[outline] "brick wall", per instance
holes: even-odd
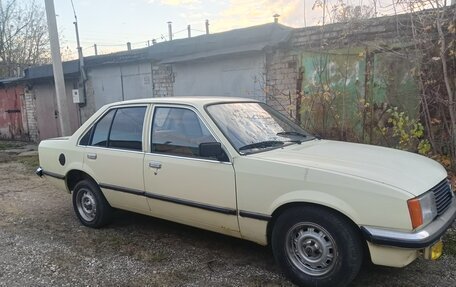
[[[153,66],[152,69],[153,92],[153,97],[166,97],[173,96],[173,90],[174,76],[171,65],[161,65],[157,66]]]
[[[39,140],[39,133],[36,112],[36,99],[35,95],[32,91],[25,88],[23,97],[24,101],[23,100],[26,116],[26,122],[24,128],[28,134],[31,141],[36,142],[40,141]]]
[[[298,57],[294,52],[288,49],[282,48],[267,52],[266,57],[266,81],[265,85],[266,91],[266,102],[277,110],[289,116],[290,118],[295,119],[296,115],[297,82],[298,78]]]

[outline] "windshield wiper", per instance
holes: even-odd
[[[282,145],[285,143],[282,141],[275,141],[271,140],[269,141],[264,141],[250,144],[240,147],[239,150],[243,150],[257,148],[265,148]]]
[[[304,134],[299,132],[293,131],[282,131],[284,132],[280,132],[275,135],[282,136],[289,136],[287,135],[296,136],[306,137],[308,136]]]

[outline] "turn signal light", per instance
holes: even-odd
[[[418,198],[414,198],[407,201],[409,211],[411,219],[413,229],[417,228],[423,224],[423,220],[421,206],[420,201]]]

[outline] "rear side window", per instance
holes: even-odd
[[[80,144],[87,144],[92,146],[107,147],[119,149],[135,150],[142,151],[142,135],[144,118],[146,110],[146,107],[127,107],[125,108],[112,109],[99,120],[81,139]]]
[[[142,150],[142,137],[144,117],[146,109],[145,107],[134,107],[130,108],[126,108],[118,109],[113,121],[110,134],[108,143],[108,147],[123,149],[136,150]]]

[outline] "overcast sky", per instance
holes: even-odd
[[[94,53],[93,44],[97,43],[99,53],[126,49],[126,42],[131,42],[133,48],[145,47],[148,40],[156,39],[160,41],[168,37],[167,22],[172,20],[173,26],[174,38],[181,38],[187,36],[186,28],[189,23],[193,29],[192,36],[202,34],[205,29],[204,23],[207,18],[210,23],[210,32],[214,33],[232,29],[273,22],[272,14],[281,14],[279,22],[292,27],[303,27],[306,21],[307,26],[319,24],[322,18],[322,10],[318,8],[312,9],[315,0],[171,0],[73,0],[74,5],[78,20],[80,37],[84,55],[90,55]],[[61,44],[62,48],[70,49],[74,54],[76,46],[76,41],[73,22],[74,18],[71,0],[54,0],[58,25],[64,40]],[[379,9],[383,13],[393,13],[393,8],[391,4],[394,0],[380,0],[384,3]],[[374,0],[344,0],[346,4],[357,5],[367,3]],[[327,0],[332,3],[337,0]]]

